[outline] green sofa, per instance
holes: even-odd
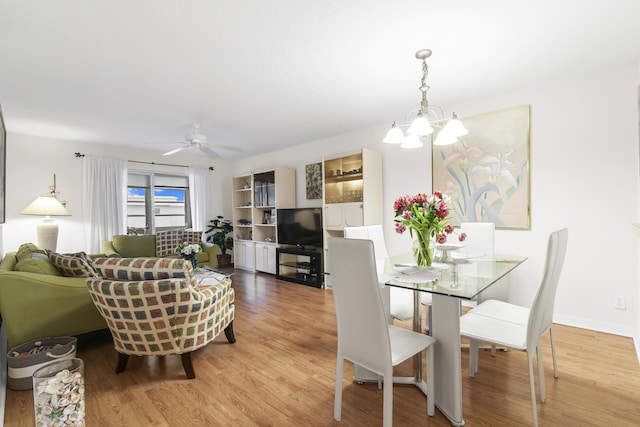
[[[37,338],[78,335],[107,328],[106,323],[94,305],[86,287],[87,277],[65,277],[43,259],[30,259],[22,262],[17,271],[18,260],[16,252],[8,252],[0,263],[0,312],[8,341],[8,347],[12,348]]]
[[[179,254],[175,253],[175,249],[177,245],[184,242],[201,244],[203,251],[195,255],[198,265],[206,265],[213,268],[217,268],[217,256],[220,252],[219,246],[203,242],[201,240],[202,233],[198,232],[179,230],[161,231],[155,235],[114,235],[110,241],[104,241],[102,244],[102,252],[108,257],[119,257],[126,258],[149,257],[180,258]]]

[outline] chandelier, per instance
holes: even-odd
[[[459,137],[469,133],[454,112],[451,118],[444,118],[443,110],[436,106],[437,110],[429,106],[427,99],[427,93],[430,88],[426,83],[429,69],[426,60],[431,56],[432,51],[428,49],[423,49],[418,51],[415,55],[417,59],[422,60],[422,74],[421,85],[419,89],[421,93],[421,101],[420,108],[409,112],[404,124],[400,125],[395,120],[382,142],[392,144],[402,144],[401,148],[419,148],[423,146],[423,141],[434,133],[434,127],[439,130],[433,145],[448,145],[457,142]],[[415,113],[415,117],[410,124],[408,118]],[[402,130],[403,127],[408,127],[406,137]],[[432,119],[430,122],[430,115]]]

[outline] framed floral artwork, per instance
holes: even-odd
[[[461,119],[468,132],[453,145],[439,146],[433,145],[432,161],[433,189],[442,191],[451,197],[450,207],[451,224],[458,225],[462,222],[494,222],[497,228],[510,229],[530,229],[530,105],[516,107]]]
[[[322,163],[307,164],[305,168],[306,184],[306,199],[322,199]]]

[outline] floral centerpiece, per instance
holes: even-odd
[[[454,232],[453,226],[448,224],[449,216],[448,204],[450,200],[448,196],[439,191],[435,191],[433,195],[421,193],[412,197],[407,195],[399,198],[394,202],[395,222],[395,229],[397,233],[402,234],[408,229],[411,237],[415,239],[414,255],[418,266],[425,267],[430,267],[433,261],[433,250],[430,245],[433,238],[439,245],[447,242],[447,236]],[[463,241],[467,238],[465,233],[460,233],[458,237],[459,241]]]
[[[179,254],[182,258],[186,260],[191,261],[194,270],[197,266],[196,254],[202,251],[202,247],[198,244],[190,243],[182,243],[176,247],[175,252]]]

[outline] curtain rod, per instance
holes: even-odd
[[[127,160],[128,162],[144,164],[155,165],[165,166],[178,167],[188,167],[190,166],[184,165],[172,164],[162,163],[150,162],[131,160]],[[85,157],[85,154],[79,153],[80,152],[75,152],[75,157],[78,158]],[[209,166],[209,170],[212,171],[214,170],[214,166]]]

